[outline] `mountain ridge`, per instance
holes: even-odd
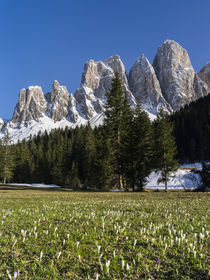
[[[168,113],[175,112],[185,105],[203,96],[209,95],[210,87],[210,64],[205,65],[197,75],[194,70],[188,54],[186,50],[173,40],[167,40],[158,48],[152,65],[144,55],[140,55],[127,74],[125,67],[120,57],[116,55],[110,57],[104,61],[94,61],[92,59],[85,63],[80,86],[73,94],[68,92],[67,88],[63,86],[56,80],[53,83],[51,92],[44,94],[40,86],[30,86],[29,88],[20,90],[18,103],[16,104],[12,118],[9,122],[0,119],[1,138],[6,128],[7,128],[12,138],[13,142],[21,141],[35,135],[39,132],[49,131],[54,128],[75,127],[78,125],[85,125],[89,122],[93,127],[103,123],[103,113],[105,109],[106,99],[106,93],[110,90],[113,78],[116,71],[119,73],[125,93],[131,107],[134,108],[139,101],[142,107],[149,115],[151,119],[155,118],[161,108]]]

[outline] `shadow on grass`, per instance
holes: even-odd
[[[70,188],[52,188],[36,187],[24,186],[8,185],[0,184],[0,191],[2,190],[6,190],[6,191],[10,190],[15,191],[13,190],[18,191],[28,190],[27,191],[33,190],[49,192],[70,192],[74,191]]]

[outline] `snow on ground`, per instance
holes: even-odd
[[[182,165],[176,172],[172,173],[171,179],[169,180],[168,185],[168,189],[175,190],[192,190],[198,188],[201,184],[201,180],[200,175],[194,172],[191,172],[191,168],[195,166],[198,168],[202,167],[200,163],[195,163],[194,165],[190,164]],[[145,184],[145,189],[165,189],[165,185],[162,183],[158,184],[158,180],[160,176],[160,172],[153,172],[148,176],[146,186]],[[20,186],[24,186],[42,188],[57,188],[61,187],[56,185],[34,184],[27,184],[14,183],[9,185]],[[118,189],[114,189],[110,191],[113,192],[120,192],[122,191]]]
[[[201,183],[201,180],[200,175],[195,173],[188,169],[178,169],[176,172],[172,173],[172,176],[168,183],[168,189],[176,189],[174,190],[183,189],[194,189],[198,188]],[[165,189],[165,187],[163,183],[158,184],[158,179],[160,176],[160,172],[152,172],[148,178],[148,181],[144,188],[153,189]]]
[[[8,185],[21,186],[35,187],[40,188],[59,188],[61,187],[56,185],[50,184],[52,185],[38,184],[31,184],[17,183],[13,183]]]
[[[187,169],[178,169],[176,172],[172,173],[172,176],[168,183],[168,189],[171,190],[184,190],[184,189],[188,190],[192,190],[197,189],[200,185],[201,183],[201,179],[199,174],[193,172],[192,173],[190,168],[194,168],[194,165],[186,165],[188,164],[182,166],[188,166],[182,168],[189,168]],[[158,184],[158,180],[160,176],[160,172],[153,172],[148,176],[146,185],[143,187],[146,189],[165,189],[165,185],[162,183]],[[199,168],[201,167],[201,163],[195,163],[196,167]],[[122,190],[116,189],[112,190],[110,191],[112,192],[119,192]]]
[[[196,163],[184,164],[179,167],[181,168],[185,168],[194,169],[198,169],[202,167],[202,163],[198,162],[194,162]]]

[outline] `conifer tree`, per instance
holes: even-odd
[[[165,185],[165,191],[169,190],[168,189],[168,182],[171,176],[171,173],[175,171],[177,168],[178,163],[177,162],[175,158],[176,152],[175,138],[172,135],[173,130],[173,126],[171,122],[169,120],[169,116],[162,111],[164,110],[161,109],[154,124],[155,124],[155,163],[157,168],[161,173],[161,175],[158,181],[164,183]]]
[[[9,181],[12,177],[13,176],[14,162],[13,149],[12,151],[11,139],[8,131],[6,128],[5,134],[1,142],[0,151],[0,175],[2,179],[4,184]]]
[[[85,129],[84,146],[84,153],[83,157],[84,157],[83,171],[83,175],[85,179],[87,185],[91,186],[92,183],[94,179],[93,176],[93,166],[96,154],[95,144],[95,140],[93,131],[89,123]]]
[[[202,164],[202,169],[201,173],[202,185],[201,190],[204,191],[208,190],[210,187],[210,162],[207,162],[203,161]],[[209,104],[208,111],[208,122],[207,126],[208,134],[208,151],[210,148],[210,106]]]
[[[15,168],[14,177],[16,182],[27,183],[31,183],[33,178],[32,177],[32,171],[31,166],[35,167],[34,166],[33,157],[32,159],[31,153],[29,149],[28,143],[24,140],[21,144],[19,144],[16,154],[15,161]]]
[[[203,160],[202,165],[202,170],[200,174],[201,174],[201,176],[202,182],[201,191],[205,191],[210,188],[210,165],[209,163],[205,163]]]
[[[78,176],[78,170],[76,165],[74,161],[73,161],[71,170],[69,174],[69,182],[73,189],[79,188],[81,185],[80,180]]]
[[[112,153],[111,151],[112,162],[111,162],[113,170],[113,178],[115,182],[121,190],[123,186],[122,169],[120,160],[121,148],[121,138],[123,130],[123,113],[125,112],[124,107],[126,105],[125,98],[125,93],[122,86],[122,82],[119,76],[119,72],[116,72],[114,77],[112,81],[112,86],[110,90],[107,94],[107,100],[104,123],[106,127],[109,137],[111,145]]]
[[[102,127],[95,129],[95,138],[96,154],[93,166],[93,170],[94,186],[95,186],[100,189],[108,188],[111,184],[112,175],[111,158],[111,150],[110,139],[107,137],[106,130]]]
[[[153,153],[153,145],[152,128],[150,120],[146,112],[142,111],[140,105],[137,105],[133,116],[131,115],[129,124],[127,127],[127,132],[123,135],[122,142],[122,150],[124,165],[124,171],[126,180],[129,185],[134,191],[135,187],[139,190],[142,190],[144,185],[146,181],[145,178],[150,174],[151,170],[151,165]]]
[[[54,161],[53,166],[51,170],[51,174],[53,183],[60,185],[62,185],[65,179],[64,180],[63,171],[63,149],[62,145],[56,145],[56,143],[53,149],[53,157]]]

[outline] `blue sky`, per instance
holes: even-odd
[[[188,52],[195,70],[199,71],[210,59],[210,0],[204,0],[117,0],[0,0],[0,113],[1,118],[11,118],[21,88],[33,85],[40,85],[45,93],[51,90],[53,80],[57,79],[61,84],[66,85],[69,91],[73,93],[80,84],[84,63],[90,59],[99,60],[104,60],[110,56],[116,54],[120,55],[128,72],[139,55],[144,53],[152,63],[157,48],[168,38],[176,41],[184,47]]]

